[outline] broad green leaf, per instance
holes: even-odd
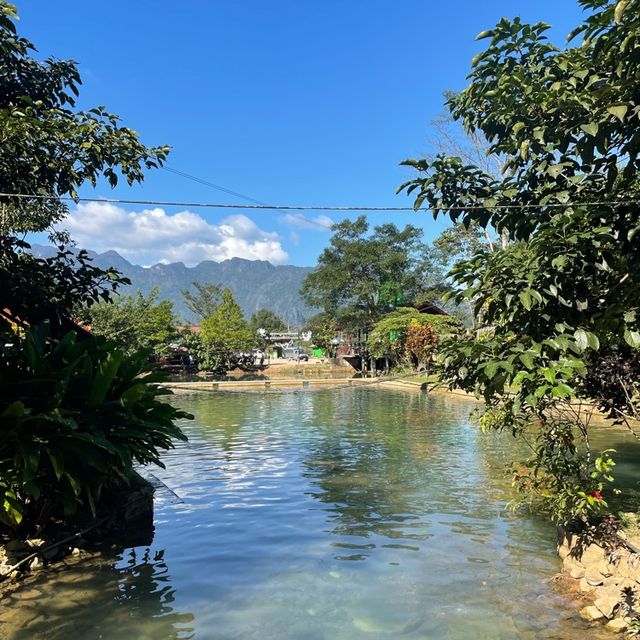
[[[120,352],[112,351],[101,363],[97,370],[89,396],[89,402],[91,406],[98,406],[104,401],[118,370],[123,360],[123,356]]]
[[[587,332],[587,338],[589,347],[594,350],[598,350],[600,346],[600,342],[598,338],[595,334],[591,332]]]
[[[626,330],[624,336],[626,342],[632,347],[636,348],[640,347],[640,332],[636,330],[634,331]]]
[[[621,121],[624,121],[626,115],[628,110],[628,105],[617,105],[613,106],[607,107],[607,111],[616,117]]]
[[[580,128],[582,130],[589,135],[593,137],[597,135],[599,130],[599,126],[597,122],[592,122],[592,123],[581,125]]]
[[[494,35],[494,31],[492,30],[485,30],[481,32],[476,36],[476,40],[480,40],[485,39]]]
[[[497,371],[498,367],[498,363],[494,362],[491,362],[484,366],[485,375],[490,379],[494,377]]]
[[[519,298],[522,304],[526,310],[531,310],[532,306],[532,300],[531,296],[527,290],[526,290],[519,292]]]
[[[573,396],[573,389],[566,384],[562,383],[553,387],[552,392],[552,397],[559,397],[563,398]]]
[[[534,368],[534,355],[530,353],[526,352],[519,356],[520,361],[530,370]]]

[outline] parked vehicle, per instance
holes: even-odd
[[[302,361],[309,361],[309,354],[303,351],[298,347],[285,347],[283,350],[283,357],[291,360]]]

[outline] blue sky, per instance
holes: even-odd
[[[442,112],[442,91],[463,88],[471,59],[484,45],[473,38],[504,16],[551,23],[553,41],[562,47],[566,34],[582,19],[575,0],[460,0],[456,2],[356,0],[191,1],[182,3],[144,0],[104,2],[20,2],[20,32],[35,43],[41,56],[77,59],[84,81],[80,107],[105,105],[141,134],[144,143],[172,145],[169,166],[271,204],[404,206],[411,203],[405,196],[395,196],[395,188],[411,174],[397,163],[430,151],[431,121]],[[270,212],[255,213],[175,208],[143,212],[141,206],[106,207],[87,205],[74,212],[68,226],[79,242],[93,249],[115,248],[136,263],[149,264],[159,260],[197,262],[202,258],[263,257],[278,263],[312,265],[331,235],[320,226]],[[84,188],[81,195],[161,200],[239,203],[243,201],[162,170],[150,172],[142,186]],[[422,226],[429,241],[445,227],[426,213],[372,213],[372,223],[390,220]],[[335,222],[343,216],[330,213]]]

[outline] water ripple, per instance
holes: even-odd
[[[331,393],[197,394],[171,400],[196,416],[195,422],[182,424],[190,439],[165,456],[166,469],[155,473],[183,502],[160,501],[156,507],[156,534],[152,547],[123,550],[113,557],[78,565],[15,593],[0,614],[0,636],[9,639],[152,638],[356,640],[363,638],[597,638],[598,634],[581,623],[569,603],[550,590],[547,580],[560,566],[551,547],[553,532],[545,522],[504,512],[510,489],[502,470],[519,453],[510,438],[482,435],[469,421],[470,405],[457,401],[392,391],[359,389]]]

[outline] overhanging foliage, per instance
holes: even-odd
[[[474,59],[470,85],[448,102],[452,113],[471,132],[479,132],[490,144],[489,152],[501,158],[505,172],[497,178],[454,157],[406,161],[422,174],[399,188],[415,195],[415,208],[432,208],[434,216],[447,215],[454,221],[492,227],[517,241],[501,252],[483,251],[454,267],[452,277],[458,289],[456,301],[473,300],[484,327],[479,341],[475,333],[444,346],[444,377],[451,384],[482,394],[494,417],[487,415],[486,424],[523,434],[523,425],[535,418],[540,422],[532,446],[535,453],[526,465],[531,474],[519,474],[518,488],[541,497],[559,521],[599,511],[604,503],[598,498],[609,469],[606,454],[600,458],[589,453],[587,425],[571,411],[571,400],[597,388],[585,384],[603,351],[624,345],[635,352],[640,346],[638,295],[640,288],[640,227],[638,198],[640,153],[640,19],[639,2],[580,1],[591,14],[574,33],[585,40],[560,51],[546,39],[547,24],[526,25],[518,19],[504,20],[478,37],[488,40],[488,48]],[[607,405],[606,396],[594,400],[623,418],[621,409]],[[634,412],[633,388],[625,412]]]

